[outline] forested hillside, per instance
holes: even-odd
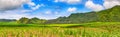
[[[116,6],[110,9],[105,10],[98,12],[97,13],[99,20],[99,21],[106,22],[120,22],[120,6]]]
[[[120,6],[115,6],[115,7],[108,9],[97,12],[93,12],[81,13],[74,13],[67,17],[60,17],[56,19],[52,20],[49,20],[45,23],[81,23],[94,22],[120,22]]]

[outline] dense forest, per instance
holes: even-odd
[[[52,20],[49,20],[45,23],[81,23],[94,22],[120,22],[120,6],[115,6],[115,7],[108,9],[96,12],[92,11],[94,12],[81,13],[74,13],[67,17],[60,17],[56,19]]]

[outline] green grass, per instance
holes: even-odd
[[[96,22],[90,23],[76,24],[18,24],[14,22],[8,22],[10,23],[6,22],[0,22],[0,37],[120,37],[120,22]]]

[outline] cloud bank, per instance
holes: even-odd
[[[99,11],[104,9],[102,5],[96,4],[92,2],[94,1],[90,0],[86,2],[85,5],[86,7],[95,11]]]
[[[67,9],[67,12],[73,12],[77,11],[77,8],[73,7],[71,7]]]
[[[103,4],[106,9],[111,8],[117,5],[120,5],[120,0],[104,0],[104,4]]]
[[[16,9],[22,7],[22,5],[31,1],[32,0],[0,0],[0,11],[9,10],[11,10]]]
[[[102,0],[104,1],[103,5],[93,3],[93,0],[88,0],[85,4],[86,7],[94,11],[99,11],[104,9],[108,9],[113,7],[117,5],[120,5],[120,0]]]
[[[76,4],[81,2],[83,0],[54,0],[54,2],[64,2],[70,4]]]
[[[1,18],[4,19],[4,18],[11,19],[18,19],[22,17],[29,17],[27,18],[35,17],[35,16],[43,18],[48,18],[46,17],[41,17],[41,15],[40,14],[34,15],[29,15],[33,13],[27,13],[25,12],[30,12],[34,10],[35,11],[36,11],[42,7],[44,6],[48,6],[45,4],[39,4],[41,3],[35,4],[37,3],[32,2],[32,0],[0,0],[0,20]],[[93,3],[93,0],[85,0],[87,1],[83,3],[83,2],[82,1],[84,0],[55,0],[51,3],[56,3],[56,5],[59,1],[59,5],[61,3],[68,3],[66,4],[71,6],[64,8],[66,10],[62,12],[65,12],[67,13],[66,14],[62,13],[61,11],[61,15],[64,15],[62,14],[67,15],[68,13],[66,12],[71,12],[75,12],[78,11],[79,7],[73,5],[73,4],[77,5],[81,5],[80,4],[78,4],[82,2],[83,5],[84,3],[85,8],[87,8],[93,11],[98,11],[111,8],[117,5],[120,5],[120,0],[102,0],[105,2],[101,3],[104,5],[98,4],[97,5],[94,1]],[[52,12],[56,12],[54,14],[60,14],[60,12],[54,11],[56,10],[52,11],[51,10],[50,11],[46,11],[43,13],[49,15],[52,14],[54,13]],[[30,7],[30,10],[27,10],[23,8],[23,5],[26,4]]]

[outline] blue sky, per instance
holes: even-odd
[[[1,3],[0,4],[1,5],[0,8],[0,15],[1,13],[0,18],[3,19],[18,19],[22,17],[29,17],[27,18],[37,17],[43,19],[54,19],[59,17],[68,16],[72,13],[83,13],[93,11],[98,11],[106,9],[111,8],[116,5],[119,5],[120,5],[119,2],[120,4],[120,1],[118,0],[15,0],[17,1],[11,0],[0,0]],[[10,3],[5,3],[5,2],[9,2]],[[19,3],[16,3],[17,2]]]

